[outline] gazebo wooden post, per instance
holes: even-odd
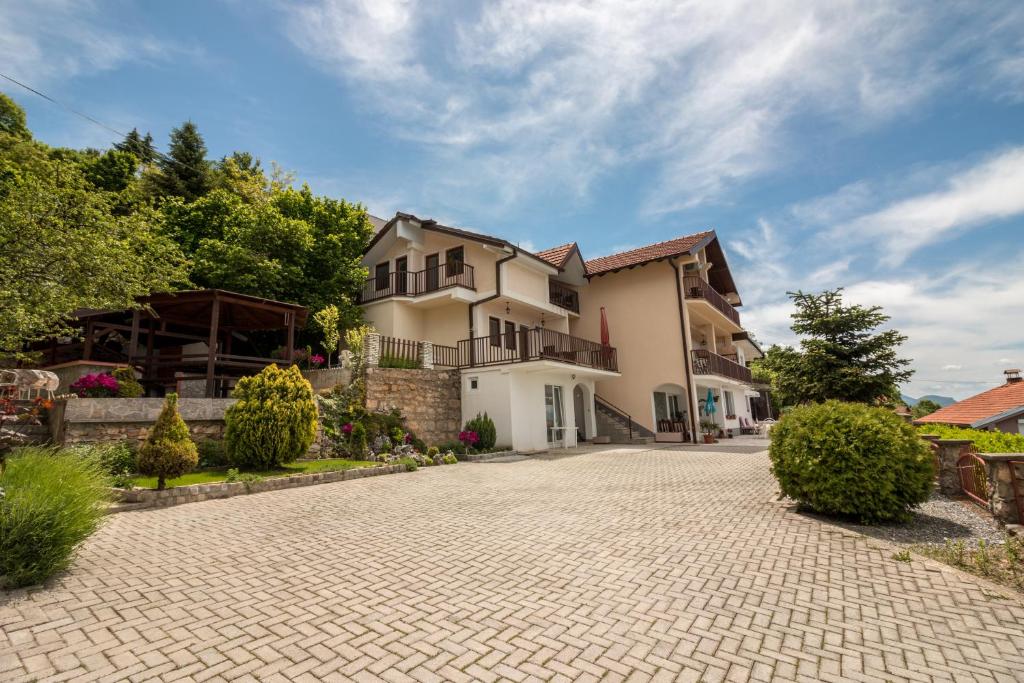
[[[84,344],[83,349],[83,360],[91,360],[91,356],[93,343],[93,322],[90,318],[86,323]]]
[[[286,359],[290,366],[294,361],[294,347],[295,325],[295,313],[292,311],[288,311],[285,315],[287,323],[287,336],[285,354]]]
[[[136,308],[133,312],[130,338],[128,354],[128,365],[131,366],[133,365],[139,338],[140,318],[140,310]]]
[[[155,330],[155,321],[151,316],[148,321],[147,343],[146,347],[145,366],[144,377],[150,379],[153,374],[153,358]]]
[[[211,314],[210,331],[208,345],[208,353],[206,379],[206,396],[210,398],[214,397],[215,389],[215,364],[218,341],[218,331],[220,312],[220,301],[215,293],[212,305]]]

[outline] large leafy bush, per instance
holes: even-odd
[[[813,510],[826,514],[853,516],[866,524],[905,519],[913,507],[927,500],[933,485],[934,473],[933,455],[915,429],[890,410],[833,400],[791,409],[772,430],[770,452],[772,470],[784,494]]]
[[[198,450],[191,437],[187,426],[180,416],[177,409],[177,394],[171,393],[166,396],[163,408],[147,438],[137,455],[137,466],[141,474],[158,478],[158,490],[165,489],[165,480],[179,477],[195,468],[198,463]]]
[[[925,424],[918,427],[919,433],[937,435],[944,439],[968,439],[973,441],[978,451],[984,453],[1024,453],[1024,435],[964,428],[938,424]]]
[[[37,446],[18,450],[9,458],[0,478],[3,494],[0,498],[0,574],[6,587],[16,587],[39,583],[68,565],[77,546],[97,529],[104,515],[103,505],[109,494],[106,477],[95,461],[67,451],[59,452]]]
[[[224,441],[228,458],[232,464],[244,469],[267,470],[292,461],[305,454],[315,438],[317,425],[317,407],[311,386],[295,365],[283,370],[271,364],[258,375],[240,379],[232,395],[239,400],[226,411]]]

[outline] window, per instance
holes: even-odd
[[[677,394],[657,391],[653,393],[657,431],[667,431],[672,432],[684,430],[679,425],[685,418],[685,414],[681,407],[681,396]]]
[[[514,351],[516,350],[516,333],[515,335],[516,328],[515,323],[506,320],[504,324],[505,338],[505,348]]]
[[[446,250],[446,275],[450,278],[462,275],[464,269],[463,266],[465,262],[464,257],[464,249],[462,246]]]
[[[498,318],[490,317],[489,320],[489,327],[490,345],[496,347],[501,347],[501,322]]]
[[[479,381],[478,377],[469,377],[469,386],[470,390],[477,390],[479,387]]]
[[[390,266],[389,262],[379,263],[375,268],[375,286],[377,291],[388,289],[389,285]]]
[[[545,385],[545,404],[547,427],[547,441],[551,444],[559,444],[563,441],[564,423],[564,418],[562,398],[562,387],[554,385]]]
[[[735,407],[732,392],[728,391],[723,391],[724,398],[725,402],[725,415],[735,415]]]

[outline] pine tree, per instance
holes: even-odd
[[[179,477],[195,468],[198,463],[198,450],[191,438],[187,425],[182,419],[177,409],[177,394],[169,393],[166,397],[163,408],[145,442],[138,452],[137,464],[141,474],[158,477],[158,490],[165,489],[165,480]]]
[[[134,128],[125,137],[123,141],[114,145],[118,150],[132,153],[141,164],[150,164],[154,162],[156,158],[156,151],[153,144],[153,138],[148,131],[144,138],[139,134],[138,129]]]
[[[206,159],[207,148],[195,124],[191,121],[187,121],[179,127],[172,130],[170,137],[169,154],[165,157],[161,157],[157,162],[161,172],[158,182],[161,192],[166,196],[179,196],[190,202],[204,195],[212,189],[212,176],[209,163]]]

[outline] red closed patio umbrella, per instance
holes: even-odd
[[[600,309],[600,338],[602,346],[610,346],[610,337],[606,312],[605,308],[602,306]]]

